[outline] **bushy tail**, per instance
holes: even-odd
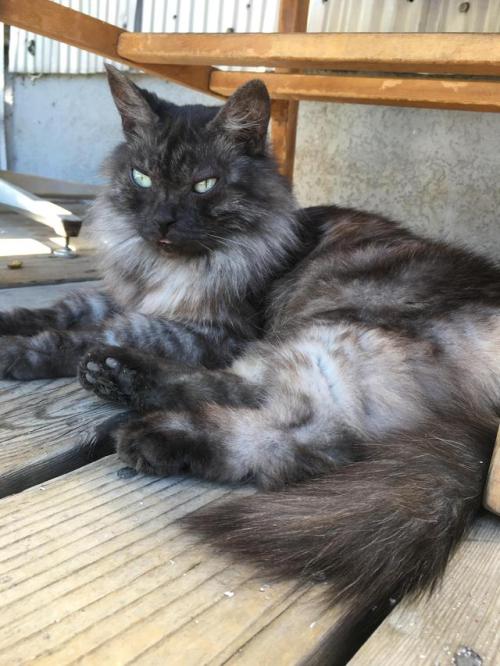
[[[432,586],[442,573],[454,548],[466,531],[480,505],[483,487],[494,438],[494,428],[454,423],[427,428],[418,433],[399,434],[386,442],[364,444],[365,459],[345,466],[331,475],[279,492],[254,494],[199,512],[188,519],[190,524],[219,549],[258,563],[266,574],[278,577],[325,580],[330,581],[331,601],[346,601],[354,614],[386,599],[389,595],[399,597],[409,592],[419,592]]]

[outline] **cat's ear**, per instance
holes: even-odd
[[[158,118],[139,87],[137,86],[122,73],[117,69],[109,64],[105,64],[109,84],[112,95],[117,108],[121,116],[123,129],[126,135],[134,134],[138,127],[153,124]]]
[[[267,131],[270,117],[271,104],[269,95],[266,87],[262,81],[256,79],[248,82],[235,91],[211,122],[210,126],[229,135],[236,143],[244,144],[247,151],[251,154],[257,154],[265,152]]]

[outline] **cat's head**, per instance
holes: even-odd
[[[250,81],[238,89],[221,107],[179,106],[161,100],[154,94],[141,89],[115,68],[108,66],[108,78],[113,97],[121,117],[125,140],[115,151],[108,163],[109,186],[106,193],[107,199],[122,221],[153,250],[170,255],[201,255],[251,241],[252,236],[261,237],[270,226],[270,218],[291,215],[294,205],[287,182],[279,174],[267,147],[267,135],[270,113],[270,99],[265,85],[257,80]]]

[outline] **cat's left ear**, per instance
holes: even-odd
[[[121,116],[124,133],[127,135],[133,134],[140,127],[154,123],[158,118],[149,104],[141,89],[130,80],[120,71],[111,65],[105,64],[110,88],[115,104]]]
[[[237,143],[244,145],[248,153],[256,155],[265,152],[267,131],[270,118],[271,103],[267,88],[262,81],[256,79],[248,82],[235,91],[212,121],[209,126],[227,134]]]

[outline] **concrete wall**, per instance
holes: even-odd
[[[300,110],[295,185],[298,199],[303,205],[331,202],[368,209],[404,221],[408,226],[431,235],[461,242],[495,258],[500,257],[500,227],[497,220],[500,207],[500,114],[494,114],[302,102]],[[107,152],[120,138],[120,123],[103,76],[50,76],[34,79],[13,77],[13,103],[8,120],[8,152],[11,169],[51,177],[95,183],[100,181],[99,166]],[[144,75],[135,75],[136,81],[177,103],[214,103],[213,99]]]

